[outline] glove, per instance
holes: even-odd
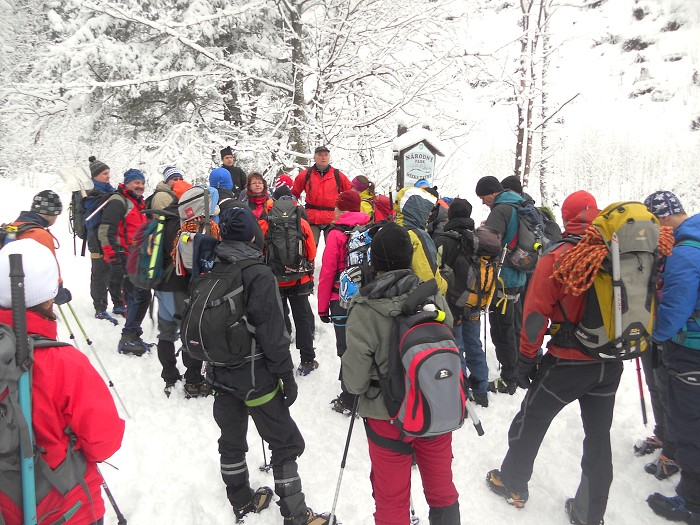
[[[537,370],[537,364],[535,359],[526,357],[521,354],[519,356],[517,367],[517,377],[518,385],[524,389],[528,389],[531,383],[530,376]]]
[[[110,264],[114,262],[116,260],[117,256],[117,255],[111,245],[105,245],[107,246],[102,246],[101,249],[103,254],[103,258],[105,262]]]
[[[331,323],[332,321],[330,315],[328,315],[328,313],[323,314],[319,313],[319,317],[322,322],[325,323]]]
[[[59,284],[59,288],[56,296],[54,299],[54,303],[59,306],[67,303],[72,300],[72,296],[69,290],[62,285],[64,284]]]
[[[292,370],[283,376],[278,377],[283,382],[282,388],[282,392],[284,400],[283,402],[285,407],[290,407],[296,401],[298,393],[298,387],[296,382]]]

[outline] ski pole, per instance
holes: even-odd
[[[350,416],[350,422],[345,445],[343,456],[342,458],[340,471],[336,487],[335,494],[330,517],[329,525],[333,525],[337,523],[335,512],[338,499],[343,474],[347,457],[353,428],[356,414],[357,413],[359,396],[355,396],[352,409]]]
[[[116,397],[123,409],[126,416],[130,419],[130,415],[113,382],[110,377],[93,345],[91,340],[84,329],[69,301],[67,304],[81,332],[98,363],[99,366],[109,386],[113,390]]]
[[[469,400],[467,400],[465,406],[469,417],[472,421],[472,423],[476,431],[479,436],[484,436],[484,431],[477,413],[472,404]]]
[[[20,438],[21,468],[22,508],[24,525],[37,525],[37,517],[34,460],[34,438],[32,426],[31,391],[29,372],[31,360],[26,321],[26,306],[24,292],[24,274],[21,254],[9,254],[9,261],[10,265],[11,301],[14,334],[16,341],[16,351],[15,360],[17,367],[23,369],[18,381],[18,395],[21,412],[26,424],[26,435]]]
[[[414,508],[412,495],[413,494],[409,493],[410,515],[410,521],[411,525],[416,525],[420,522],[420,518],[416,515],[415,508]]]
[[[636,368],[640,395],[640,399],[642,414],[643,422],[646,427],[648,422],[648,421],[642,381],[640,365],[640,357],[635,358],[636,364]]]
[[[117,517],[117,521],[118,525],[127,525],[127,520],[121,512],[113,496],[101,471],[98,465],[98,471],[100,475],[103,479],[102,483],[102,487],[105,492],[110,503],[114,510]]]

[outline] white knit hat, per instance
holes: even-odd
[[[58,291],[58,267],[54,256],[48,248],[33,239],[21,239],[8,244],[0,250],[0,307],[11,308],[12,304],[11,295],[10,268],[9,255],[14,254],[21,254],[24,277],[25,304],[27,308],[32,307],[54,298]]]

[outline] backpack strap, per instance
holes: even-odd
[[[340,174],[339,169],[333,168],[334,177],[336,182],[337,192],[339,195],[341,192]]]
[[[426,247],[426,242],[422,236],[418,232],[418,228],[412,227],[407,229],[409,231],[413,231],[415,236],[416,236],[421,244],[426,259],[430,267],[432,274],[435,275],[438,269],[435,261],[431,258],[430,253],[427,245]],[[423,232],[427,234],[428,236],[427,232]]]
[[[377,445],[388,450],[399,453],[399,454],[412,456],[415,453],[411,443],[400,440],[394,440],[390,438],[382,436],[376,433],[369,425],[366,418],[363,421],[368,439]]]

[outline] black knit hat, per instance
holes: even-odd
[[[235,208],[226,208],[221,214],[220,219],[220,231],[223,240],[227,240],[248,242],[253,240],[259,228],[255,217],[248,208]]]
[[[222,159],[226,156],[230,155],[233,156],[234,154],[232,148],[229,146],[227,146],[220,151],[221,159]]]
[[[480,197],[503,191],[503,188],[497,178],[493,176],[487,176],[481,178],[477,183],[475,190],[476,195]]]
[[[472,206],[466,199],[458,198],[454,198],[448,209],[448,219],[452,220],[451,219],[459,217],[463,217],[470,218],[472,210]]]
[[[514,175],[506,177],[501,181],[501,185],[504,189],[511,190],[516,193],[522,194],[523,190],[522,185],[520,178]]]
[[[293,196],[291,190],[284,184],[276,188],[272,195],[273,200],[277,200],[283,197],[288,197],[292,198]]]
[[[51,190],[43,190],[34,196],[30,210],[31,211],[39,214],[53,216],[60,215],[63,208],[59,195]]]
[[[104,171],[111,168],[102,161],[97,160],[95,156],[89,156],[89,166],[91,177],[93,178],[97,176]]]
[[[389,271],[401,269],[407,269],[411,267],[413,255],[413,249],[410,237],[406,229],[390,221],[387,225],[382,227],[373,237],[371,243],[371,262],[375,271]]]

